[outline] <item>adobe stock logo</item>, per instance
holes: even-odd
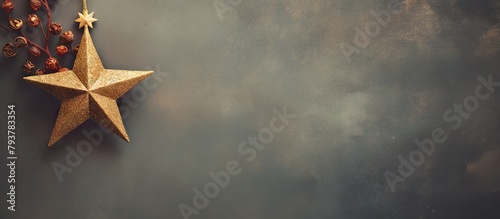
[[[233,11],[243,0],[225,0],[223,1],[219,0],[215,0],[213,3],[215,9],[220,20],[223,21],[224,19],[224,14],[227,12]]]
[[[408,154],[408,159],[402,156],[398,156],[399,165],[396,174],[390,171],[385,171],[384,176],[389,187],[392,192],[395,192],[395,187],[397,183],[402,183],[415,172],[416,168],[420,166],[424,163],[426,158],[434,154],[438,145],[443,143],[449,138],[443,128],[436,128],[431,131],[430,137],[423,140],[415,139],[414,142],[418,148]],[[500,87],[500,81],[494,82],[491,73],[486,80],[482,75],[478,77],[480,84],[475,89],[473,94],[465,97],[461,104],[454,104],[451,108],[446,110],[443,115],[443,121],[449,123],[451,130],[456,130],[460,128],[465,120],[471,117],[472,113],[479,109],[481,101],[485,101],[490,98],[495,91],[495,87]]]
[[[103,134],[111,134],[112,132],[102,126],[100,123],[98,128],[90,130],[85,129],[81,132],[86,139],[82,140],[77,143],[75,148],[68,144],[65,148],[67,152],[64,162],[53,161],[51,165],[56,176],[59,182],[63,182],[63,175],[66,173],[72,173],[82,162],[84,157],[86,157],[90,155],[95,147],[99,147],[101,144],[105,135]],[[120,100],[123,104],[119,108],[122,117],[124,121],[129,117],[132,110],[138,108],[139,104],[147,99],[149,93],[157,89],[164,79],[169,73],[160,71],[159,66],[157,64],[155,73],[144,80],[120,98]],[[109,121],[100,121],[103,123],[107,123]],[[152,70],[149,66],[145,69]]]
[[[386,27],[390,23],[392,19],[392,15],[398,14],[401,12],[402,0],[389,0],[388,6],[387,10],[382,10],[378,12],[371,10],[370,13],[372,20],[365,24],[364,28],[362,29],[356,26],[354,28],[355,35],[353,41],[353,45],[347,42],[343,42],[339,45],[347,62],[350,63],[352,62],[351,56],[355,53],[360,54],[362,50],[367,48],[371,43],[370,39],[378,36],[381,32],[382,27]]]
[[[178,207],[181,214],[184,219],[188,219],[193,215],[199,215],[203,209],[207,208],[212,200],[218,197],[222,190],[228,187],[232,179],[242,173],[243,169],[239,161],[231,160],[226,163],[225,169],[216,172],[210,171],[207,175],[212,179],[201,188],[201,190],[196,187],[192,189],[194,195],[192,199],[192,206],[188,204],[180,203]],[[247,140],[243,141],[238,145],[237,150],[238,152],[247,163],[253,162],[256,158],[259,152],[263,150],[274,141],[275,135],[282,132],[289,124],[291,119],[295,119],[296,115],[289,113],[286,107],[283,107],[282,112],[276,108],[272,110],[274,115],[269,121],[269,127],[261,128],[256,136],[248,136]]]

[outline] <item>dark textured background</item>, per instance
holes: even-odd
[[[353,43],[355,27],[362,27],[372,19],[369,12],[387,9],[387,0],[322,0],[258,1],[244,0],[220,19],[211,0],[121,0],[89,1],[89,8],[99,20],[90,33],[106,68],[140,70],[153,69],[163,80],[157,88],[148,92],[147,98],[129,112],[124,122],[132,141],[129,145],[114,135],[105,135],[103,143],[59,182],[51,165],[55,162],[65,163],[68,148],[73,148],[86,137],[80,132],[98,127],[94,122],[87,122],[52,148],[46,147],[60,103],[49,94],[24,82],[19,68],[26,58],[24,54],[9,60],[0,57],[1,75],[0,136],[5,136],[6,104],[17,104],[17,212],[7,212],[5,199],[0,208],[0,218],[182,218],[178,208],[179,203],[192,205],[193,187],[200,188],[211,180],[207,172],[222,170],[230,159],[239,161],[244,170],[198,215],[189,218],[253,218],[265,219],[288,218],[416,218],[500,218],[500,92],[485,101],[457,131],[451,131],[441,117],[445,111],[471,94],[479,83],[476,77],[491,75],[500,82],[500,2],[492,0],[404,0],[400,10],[360,54],[353,54],[351,64],[345,60],[339,45],[343,42]],[[397,172],[399,155],[406,156],[417,147],[412,140],[427,138],[435,127],[444,127],[450,137],[403,183],[398,184],[392,193],[383,175],[387,171]],[[286,107],[297,116],[253,162],[247,163],[237,151],[238,144],[265,127],[274,115],[272,109]],[[81,34],[73,21],[81,7],[80,1],[60,0],[53,19],[74,31],[79,42]],[[0,168],[1,194],[7,193],[6,179],[7,167]],[[13,17],[24,16],[28,13],[24,0],[18,4]],[[1,32],[1,45],[9,40],[6,32]],[[0,150],[2,164],[6,155],[6,147]],[[5,16],[2,12],[2,24],[6,24]],[[73,63],[70,57],[62,62]]]

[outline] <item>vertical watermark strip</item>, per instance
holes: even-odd
[[[16,151],[16,112],[15,105],[8,105],[7,118],[7,153],[8,151],[7,160],[8,176],[7,181],[8,191],[7,196],[8,210],[15,211],[16,201],[16,189],[15,185],[16,181],[16,162],[17,158]]]

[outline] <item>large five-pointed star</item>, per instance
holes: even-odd
[[[75,61],[73,70],[50,74],[26,77],[24,79],[33,84],[47,91],[62,101],[62,102],[49,143],[49,147],[53,145],[63,137],[87,120],[92,119],[115,133],[128,142],[129,138],[124,127],[122,120],[116,101],[120,97],[137,84],[152,74],[152,71],[140,71],[112,70],[104,68],[92,41],[87,25],[85,25],[84,32],[78,53]]]

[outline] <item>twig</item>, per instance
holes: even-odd
[[[9,33],[13,33],[11,31],[1,24],[0,23],[0,27]]]
[[[41,0],[42,4],[44,5],[47,12],[47,31],[46,33],[44,32],[45,45],[47,53],[48,53],[49,57],[53,57],[52,56],[49,50],[49,34],[49,29],[51,22],[51,13],[49,5],[47,0]]]
[[[47,35],[46,34],[44,30],[43,25],[44,24],[40,23],[40,28],[44,36],[44,39],[48,39],[49,36]]]
[[[29,44],[34,46],[38,48],[39,50],[44,52],[49,58],[52,57],[49,50],[48,49],[48,48],[45,49],[43,48],[39,45],[32,41],[25,35],[23,31],[20,31],[22,36],[26,38]]]

